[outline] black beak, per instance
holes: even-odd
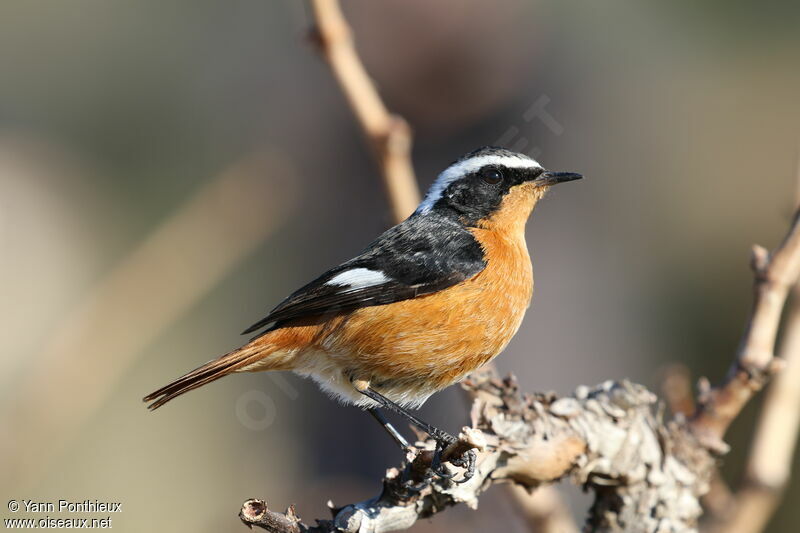
[[[541,186],[549,186],[565,182],[577,180],[583,178],[582,174],[567,172],[555,172],[545,171],[534,180],[535,183]]]

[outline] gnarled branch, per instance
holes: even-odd
[[[473,424],[462,432],[461,439],[465,446],[478,448],[478,464],[474,478],[462,484],[437,478],[427,480],[424,476],[432,456],[432,442],[422,443],[402,466],[388,470],[381,494],[371,499],[337,509],[332,520],[321,520],[313,527],[297,521],[293,511],[288,514],[271,511],[262,503],[258,504],[258,514],[242,511],[243,522],[276,533],[295,531],[368,533],[404,529],[451,506],[462,503],[475,508],[481,493],[494,484],[512,482],[529,490],[567,476],[594,491],[596,496],[590,521],[594,531],[618,531],[641,527],[642,531],[686,531],[694,527],[701,512],[697,499],[708,487],[704,473],[709,472],[714,459],[703,450],[697,451],[693,437],[680,424],[663,424],[657,412],[655,396],[643,387],[627,382],[607,382],[594,388],[579,387],[572,396],[560,398],[550,394],[520,395],[513,377],[501,381],[489,373],[481,373],[466,383],[476,396],[472,411]],[[253,502],[246,502],[245,508],[253,509]]]

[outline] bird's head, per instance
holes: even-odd
[[[419,215],[434,213],[456,217],[467,226],[491,227],[495,226],[509,228],[523,226],[535,204],[552,185],[583,178],[580,174],[547,171],[537,162],[526,155],[495,147],[484,147],[469,153],[453,163],[439,175],[415,213]]]

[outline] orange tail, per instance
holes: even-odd
[[[252,370],[281,370],[288,369],[286,356],[282,357],[276,353],[280,347],[267,341],[266,337],[261,337],[236,350],[232,351],[193,370],[143,398],[144,402],[153,402],[148,405],[148,409],[154,410],[184,393],[197,388],[235,372],[244,370],[251,365],[258,365]]]

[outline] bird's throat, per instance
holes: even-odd
[[[525,224],[536,204],[543,196],[546,188],[536,186],[532,183],[524,183],[514,187],[506,194],[501,203],[490,215],[478,221],[477,226],[513,239],[518,238],[524,239]]]

